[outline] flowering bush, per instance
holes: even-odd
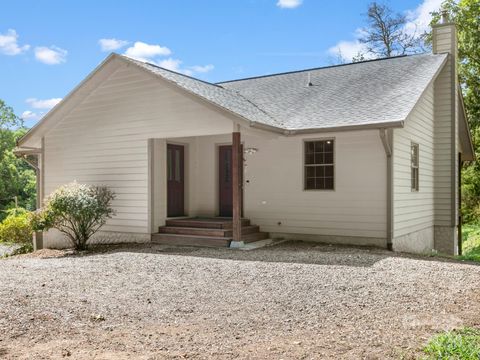
[[[32,228],[30,224],[28,212],[25,209],[19,208],[8,210],[8,214],[6,218],[0,224],[0,242],[11,242],[24,244],[31,243],[32,239]]]
[[[32,216],[32,225],[35,230],[46,230],[54,228],[65,234],[72,244],[78,250],[85,250],[88,244],[88,240],[106,223],[107,219],[114,215],[114,211],[111,206],[111,202],[115,197],[114,193],[104,186],[92,186],[76,183],[72,183],[59,188],[50,195],[41,211]]]

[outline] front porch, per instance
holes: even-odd
[[[244,184],[249,182],[244,178],[244,154],[246,146],[238,130],[230,134],[225,134],[159,139],[152,139],[149,143],[150,178],[151,218],[151,242],[173,245],[185,245],[217,247],[242,247],[244,244],[267,239],[268,233],[260,231],[259,226],[251,224],[249,219],[244,218]]]

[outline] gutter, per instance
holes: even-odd
[[[383,130],[393,128],[400,128],[404,127],[404,120],[399,120],[395,121],[374,123],[370,123],[357,125],[351,125],[331,127],[321,128],[293,129],[284,129],[252,121],[250,121],[250,127],[271,131],[282,134],[285,136],[292,136],[304,134],[324,133],[333,132],[351,131],[360,130],[367,130],[378,129]]]

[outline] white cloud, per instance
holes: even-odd
[[[196,65],[188,68],[194,72],[199,73],[206,73],[211,71],[214,69],[214,65],[210,64],[202,66],[200,65]]]
[[[25,100],[30,106],[36,109],[46,109],[48,110],[52,108],[59,103],[62,99],[62,98],[41,99],[33,98],[29,98]]]
[[[412,10],[406,10],[407,22],[405,25],[405,29],[408,33],[420,35],[429,30],[431,18],[430,12],[440,9],[443,0],[424,0],[418,7]],[[333,56],[337,56],[340,54],[345,59],[349,60],[360,52],[365,53],[366,49],[364,44],[360,43],[359,39],[362,34],[362,30],[357,28],[353,36],[354,40],[343,40],[339,42],[334,46],[328,49],[328,53]],[[370,58],[367,55],[366,58]]]
[[[29,110],[26,111],[25,111],[21,114],[21,118],[25,120],[38,120],[39,118],[39,114],[36,113]]]
[[[113,38],[109,38],[111,39],[100,39],[98,42],[100,46],[102,51],[112,51],[117,50],[129,44],[129,42],[125,40],[121,40]]]
[[[340,57],[345,60],[349,61],[360,53],[364,54],[366,52],[366,48],[364,44],[363,44],[358,40],[353,40],[351,41],[341,41],[334,46],[328,49],[328,53],[332,56],[336,57]]]
[[[441,7],[443,0],[424,0],[416,9],[407,11],[407,17],[408,21],[405,27],[406,31],[420,35],[429,30],[431,19],[432,19],[431,12],[439,10]]]
[[[281,8],[286,8],[290,9],[298,7],[302,4],[303,0],[278,0],[277,4],[276,5]]]
[[[197,74],[204,74],[209,72],[214,69],[214,65],[210,64],[202,66],[201,65],[197,65],[186,67],[182,67],[181,64],[183,63],[180,59],[168,58],[167,59],[150,62],[163,68],[180,73],[190,76]]]
[[[0,34],[0,52],[6,55],[10,55],[12,56],[20,54],[26,51],[30,48],[30,45],[26,45],[20,46],[18,44],[18,35],[14,29],[8,29],[5,34]]]
[[[66,61],[66,57],[68,53],[68,51],[55,46],[49,47],[35,47],[35,56],[37,60],[41,62],[49,65],[53,65],[63,63]]]
[[[184,69],[179,66],[182,64],[182,61],[178,59],[169,58],[167,59],[166,59],[155,62],[155,64],[163,68],[173,71],[185,74],[186,75],[191,76],[193,75],[193,71],[189,69]]]
[[[155,64],[163,68],[179,72],[180,70],[180,66],[182,62],[181,60],[171,58],[167,58],[169,59],[162,60],[155,62]]]
[[[137,41],[130,47],[125,50],[124,55],[138,60],[156,65],[166,69],[192,76],[196,73],[203,74],[211,71],[214,69],[214,65],[210,64],[206,65],[198,65],[183,67],[181,66],[183,61],[179,59],[170,57],[166,58],[161,58],[172,54],[172,52],[169,48],[158,45],[147,44],[143,42]]]
[[[142,42],[136,41],[133,46],[126,49],[125,54],[130,57],[142,61],[150,61],[154,59],[159,56],[167,56],[172,53],[169,48],[158,45],[153,45]]]

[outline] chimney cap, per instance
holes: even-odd
[[[449,15],[448,11],[444,8],[443,8],[440,13],[441,13],[441,19],[440,23],[442,24],[446,24],[450,22]]]

